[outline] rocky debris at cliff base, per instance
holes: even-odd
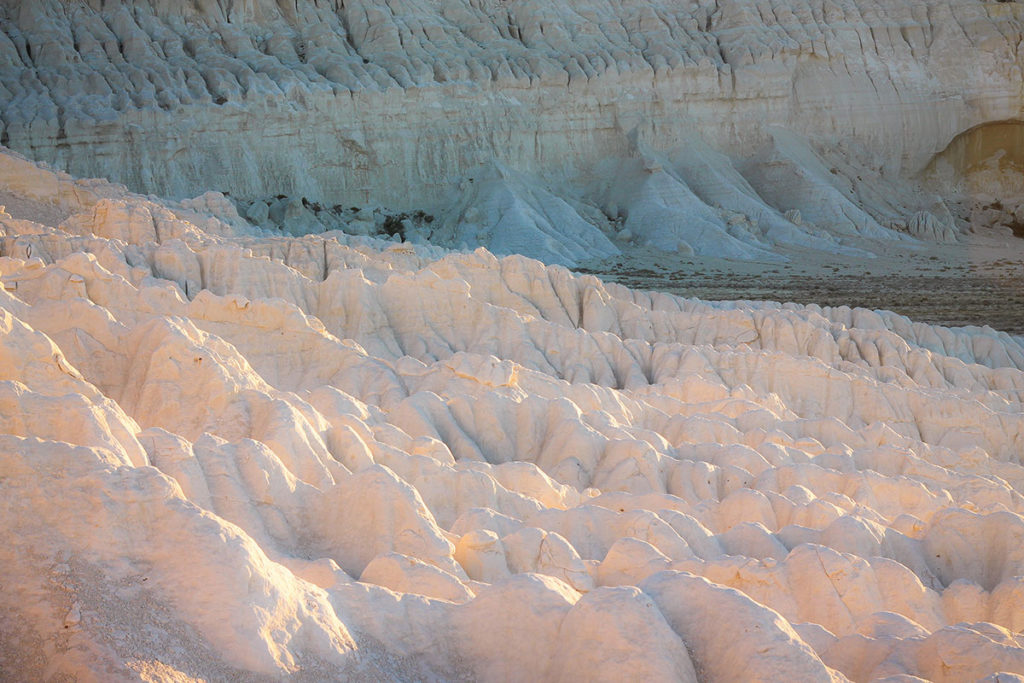
[[[327,206],[303,197],[290,197],[282,194],[250,201],[242,200],[235,201],[236,211],[242,215],[253,225],[264,229],[271,235],[284,235],[299,237],[309,234],[319,234],[335,230],[351,235],[375,237],[388,240],[429,243],[435,234],[434,216],[420,209],[405,212],[378,206],[361,207],[338,204]]]
[[[771,153],[735,163],[692,132],[672,155],[656,152],[637,140],[629,157],[605,159],[582,185],[541,179],[494,162],[476,168],[427,210],[323,203],[281,194],[254,200],[240,200],[224,215],[227,222],[238,222],[238,213],[271,234],[306,235],[338,230],[349,234],[468,250],[483,246],[497,255],[520,254],[551,264],[577,267],[596,259],[615,258],[621,253],[653,249],[685,258],[690,256],[785,263],[794,249],[855,258],[920,247],[917,241],[956,244],[971,226],[978,227],[981,210],[971,213],[936,196],[916,182],[885,175],[884,171],[814,149],[808,140],[776,130]]]

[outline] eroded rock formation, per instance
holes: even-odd
[[[978,126],[1022,117],[1021,4],[973,0],[852,0],[677,2],[468,2],[211,0],[203,3],[8,1],[0,6],[0,143],[80,175],[113,178],[138,191],[183,197],[217,189],[247,203],[281,195],[327,206],[380,204],[402,211],[440,212],[453,204],[478,202],[474,214],[448,216],[444,231],[423,238],[528,254],[552,263],[575,264],[582,249],[601,257],[616,247],[601,242],[624,232],[632,241],[674,251],[754,259],[789,237],[833,252],[849,232],[884,236],[935,202],[916,191],[903,192],[892,212],[878,202],[879,189],[919,172],[958,135]],[[724,192],[701,191],[654,156],[676,161],[691,156],[694,136],[734,158],[760,160],[751,173],[774,175],[774,163],[808,159],[800,147],[778,150],[774,127],[797,133],[843,161],[794,165],[796,186],[757,187],[758,195],[731,181]],[[615,200],[607,185],[623,167],[667,172],[633,188],[639,193]],[[658,235],[612,224],[631,215],[667,225]],[[820,226],[809,220],[819,202],[853,207]],[[919,233],[946,237],[966,226],[937,214],[941,227]],[[516,240],[494,237],[507,213],[521,229]],[[549,244],[562,223],[587,225],[586,235],[572,228],[559,244]],[[801,212],[805,224],[795,225],[769,210]],[[317,221],[295,219],[297,229],[319,230]],[[539,207],[534,184],[553,196]],[[699,175],[713,175],[720,166],[707,160]],[[673,195],[670,202],[651,201],[650,193]],[[473,181],[492,183],[483,195]]]
[[[907,674],[941,682],[975,679],[1003,670],[1024,674],[1024,643],[1020,642],[1024,523],[1024,347],[1019,339],[987,329],[931,327],[883,311],[770,304],[716,304],[631,290],[527,259],[387,243],[338,233],[269,239],[210,215],[224,198],[213,194],[185,205],[142,197],[101,181],[79,181],[7,154],[0,157],[0,186],[9,208],[0,217],[0,567],[0,664],[6,676],[26,680],[65,675],[102,678],[439,679],[863,680]]]

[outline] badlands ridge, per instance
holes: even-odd
[[[400,680],[905,681],[1024,680],[1024,339],[985,327],[935,327],[880,310],[690,299],[631,289],[565,268],[643,250],[775,262],[810,251],[841,257],[920,247],[922,240],[960,245],[978,228],[1008,237],[1024,220],[1022,4],[968,0],[721,0],[717,2],[234,0],[0,0],[0,475],[0,678],[7,680]]]
[[[985,328],[945,329],[861,309],[704,302],[636,291],[517,256],[461,253],[331,233],[301,237],[257,237],[221,194],[176,204],[143,197],[106,182],[76,180],[7,152],[0,159],[0,185],[8,210],[0,216],[1,519],[0,668],[11,679],[308,680],[974,680],[1002,670],[1024,674],[1024,467],[1024,346],[1019,338]]]

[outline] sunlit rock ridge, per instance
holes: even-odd
[[[1022,4],[991,2],[412,2],[0,0],[0,646],[0,680],[912,681],[1021,680],[1024,670],[1024,339],[987,328],[943,328],[868,309],[697,300],[633,290],[564,268],[633,247],[770,262],[788,258],[783,246],[860,256],[875,242],[896,250],[925,240],[959,243],[971,227],[953,190],[1004,197],[1004,214],[1024,208]]]
[[[0,158],[0,190],[9,208],[0,214],[0,667],[8,680],[604,680],[715,681],[975,680],[998,672],[1024,674],[1024,466],[1024,349],[1020,338],[980,328],[946,329],[862,309],[747,303],[715,304],[632,290],[518,256],[452,252],[331,232],[301,237],[260,237],[215,194],[179,203],[135,195],[105,181],[80,181],[6,152]]]
[[[302,213],[304,206],[364,207],[367,203],[439,214],[428,230],[407,229],[436,243],[526,254],[564,265],[618,253],[616,236],[669,251],[765,259],[776,243],[799,243],[835,252],[848,236],[953,240],[964,226],[933,200],[893,184],[922,170],[957,136],[994,122],[1020,121],[1023,103],[1021,4],[970,0],[725,0],[721,2],[603,2],[599,0],[483,2],[209,0],[205,2],[10,0],[0,4],[0,143],[79,175],[111,178],[139,191],[181,198],[216,189],[248,203],[283,195],[290,199],[290,232],[307,232],[335,226]],[[250,220],[266,223],[267,208],[257,205]],[[639,179],[626,189],[611,187],[621,178]]]

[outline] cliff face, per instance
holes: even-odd
[[[759,302],[708,302],[627,288],[522,257],[436,247],[480,245],[570,265],[632,246],[760,260],[785,259],[788,245],[848,254],[867,245],[962,239],[963,213],[911,182],[921,168],[952,190],[1011,191],[1023,166],[1020,5],[976,2],[832,2],[426,1],[420,2],[0,0],[0,142],[37,158],[0,151],[0,679],[24,680],[617,680],[694,681],[1000,680],[1024,671],[1024,338],[989,329],[929,326],[886,311]],[[176,197],[143,196],[111,182],[80,179],[37,160]],[[994,240],[1002,273],[1017,265]]]
[[[771,126],[782,126],[829,145],[847,137],[863,146],[889,171],[917,172],[961,132],[981,124],[1022,116],[1021,4],[1013,3],[898,0],[725,0],[715,3],[569,1],[319,2],[309,1],[100,2],[36,0],[0,6],[0,107],[5,145],[78,174],[111,177],[141,191],[191,196],[212,188],[249,198],[279,193],[340,202],[378,201],[405,207],[436,205],[451,187],[491,161],[554,180],[585,180],[601,159],[631,155],[630,133],[657,152],[670,152],[695,130],[717,149],[747,157],[765,146]]]

